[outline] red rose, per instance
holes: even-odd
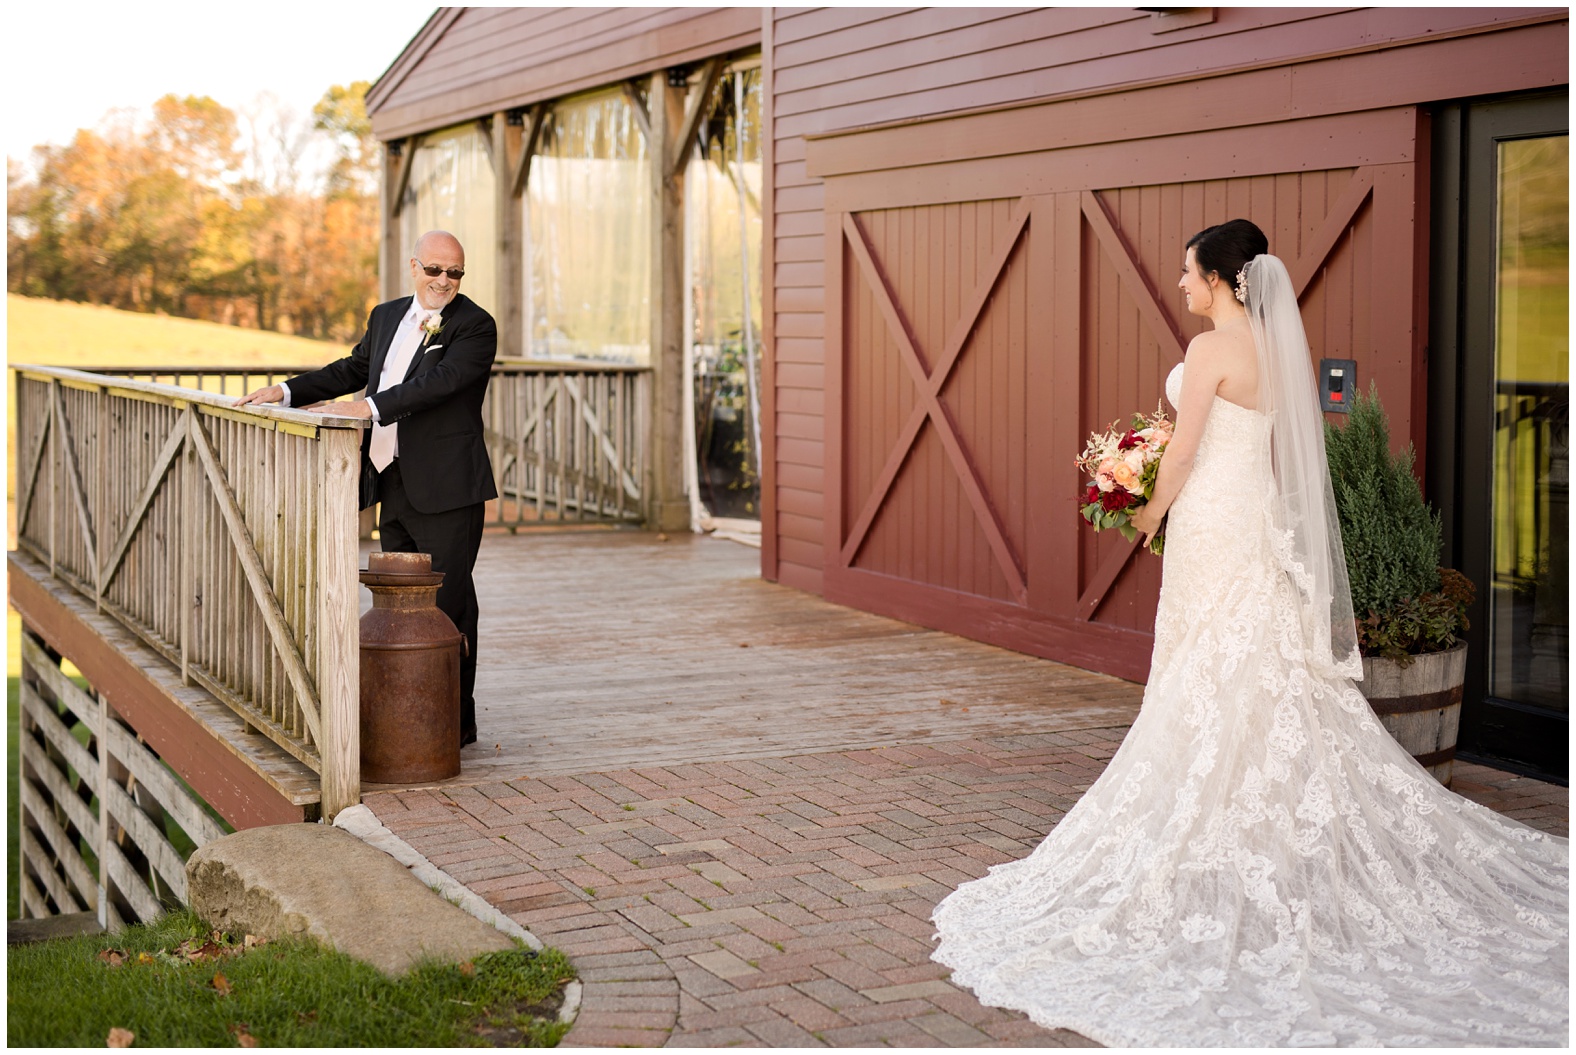
[[[1140,441],[1135,430],[1129,429],[1118,444],[1118,450],[1127,450],[1137,446]]]
[[[1111,491],[1104,493],[1101,497],[1103,508],[1107,511],[1117,511],[1125,509],[1134,502],[1134,497],[1124,489],[1116,488]]]
[[[1101,501],[1101,493],[1097,485],[1090,484],[1083,499],[1083,504],[1089,504]]]

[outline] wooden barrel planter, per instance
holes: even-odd
[[[1404,667],[1394,660],[1378,657],[1363,657],[1364,679],[1360,686],[1374,712],[1391,735],[1445,787],[1451,784],[1466,666],[1466,642],[1459,642],[1450,650],[1416,656],[1411,664]]]

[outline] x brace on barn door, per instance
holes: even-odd
[[[1173,366],[1183,358],[1184,351],[1179,337],[1159,303],[1157,295],[1142,274],[1134,256],[1122,238],[1107,207],[1096,191],[1083,191],[1080,197],[1082,216],[1137,305],[1140,314]],[[1371,166],[1357,169],[1302,255],[1287,267],[1297,296],[1301,298],[1363,206],[1372,196],[1375,177]],[[1117,548],[1099,567],[1078,599],[1075,615],[1078,620],[1089,622],[1122,571],[1140,548],[1135,541],[1132,545]]]
[[[1026,200],[1019,200],[1006,233],[950,333],[932,371],[927,374],[912,329],[896,303],[890,284],[872,253],[869,243],[853,212],[843,214],[843,234],[878,305],[915,388],[917,400],[840,551],[841,565],[851,567],[926,420],[931,420],[1015,601],[1027,605],[1028,593],[1025,574],[1007,542],[1001,521],[957,432],[956,424],[938,397],[1026,228],[1031,210]]]

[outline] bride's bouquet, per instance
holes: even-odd
[[[1159,405],[1153,415],[1135,414],[1128,430],[1114,422],[1106,431],[1092,433],[1088,443],[1076,460],[1077,467],[1091,480],[1083,496],[1081,514],[1097,531],[1115,527],[1129,542],[1137,537],[1137,530],[1131,524],[1131,517],[1152,497],[1161,458],[1175,429]],[[1164,528],[1150,539],[1149,548],[1155,555],[1163,552]]]

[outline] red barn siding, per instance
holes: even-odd
[[[1359,359],[1359,375],[1413,395],[1395,430],[1423,442],[1424,372],[1427,122],[1408,104],[1566,82],[1565,12],[1551,9],[1217,10],[1210,24],[1156,35],[1148,15],[1130,10],[778,10],[767,16],[775,201],[769,210],[775,363],[771,397],[792,420],[792,438],[780,429],[766,484],[783,514],[767,518],[765,574],[845,602],[1029,651],[1141,677],[1159,569],[1147,558],[1117,566],[1126,543],[1086,532],[1072,515],[1072,455],[1089,429],[1157,400],[1165,373],[1199,325],[1177,306],[1173,289],[1186,236],[1233,214],[1257,218],[1288,263],[1319,250],[1303,303],[1315,354]],[[855,554],[844,546],[915,396],[912,380],[846,237],[842,217],[856,217],[873,257],[893,262],[893,291],[919,348],[932,348],[974,258],[944,216],[992,213],[1022,199],[1032,205],[1023,260],[1012,262],[941,399],[988,495],[1002,536],[994,553],[937,433],[927,421]],[[1087,214],[1101,209],[1127,264],[1116,263]],[[1013,598],[1001,553],[1026,571],[1027,598]],[[820,448],[803,436],[818,414],[828,441]]]

